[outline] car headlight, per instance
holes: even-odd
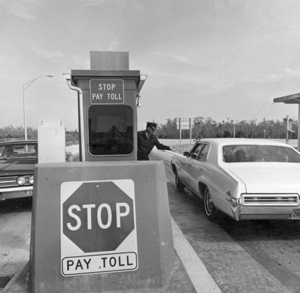
[[[17,177],[16,182],[19,186],[28,185],[33,185],[34,183],[34,176],[32,175],[29,176],[29,175],[25,176],[21,176]]]
[[[34,176],[32,176],[34,175],[30,176],[28,181],[29,183],[29,184],[33,185],[34,183]]]
[[[21,176],[17,178],[17,184],[19,185],[23,185],[27,182],[26,181],[25,177]]]

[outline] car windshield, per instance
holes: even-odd
[[[19,144],[13,145],[15,144],[4,145],[0,146],[0,163],[12,162],[18,160],[19,162],[22,158],[22,161],[27,160],[36,159],[37,157],[37,144],[28,144],[24,143],[26,144]]]
[[[289,147],[272,145],[229,145],[223,147],[223,161],[227,163],[248,162],[279,162],[300,163],[300,155],[296,151]]]

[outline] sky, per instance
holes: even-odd
[[[74,70],[90,70],[90,51],[129,52],[129,70],[140,70],[142,75],[147,75],[147,79],[142,89],[140,102],[142,107],[138,109],[138,129],[144,129],[147,121],[153,121],[159,124],[165,124],[168,119],[181,118],[185,119],[198,117],[211,118],[217,122],[228,121],[245,121],[281,120],[286,117],[298,120],[298,106],[272,102],[276,98],[300,92],[300,0],[114,0],[0,0],[0,105],[1,109],[0,126],[24,126],[24,100],[27,126],[35,128],[47,121],[62,123],[69,130],[78,129],[77,110],[77,93],[69,89],[63,75]],[[54,75],[51,79],[48,74]]]

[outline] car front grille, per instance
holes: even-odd
[[[8,176],[6,177],[0,177],[0,188],[4,188],[13,187],[19,186],[18,185],[16,181],[18,176]]]
[[[4,188],[8,188],[19,187],[21,186],[17,183],[17,178],[21,176],[6,176],[4,177],[0,177],[0,189]],[[29,186],[33,184],[29,184],[29,183],[27,180],[23,186]],[[23,175],[26,179],[30,177],[30,175]]]
[[[299,195],[297,194],[243,194],[242,197],[242,201],[243,205],[248,206],[298,206],[299,202]]]

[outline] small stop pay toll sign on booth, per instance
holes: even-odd
[[[107,79],[91,79],[90,82],[90,103],[93,104],[123,104],[124,102],[124,84],[123,80]]]
[[[120,179],[122,180],[100,181],[82,181],[62,182],[61,187],[61,271],[63,276],[129,271],[138,269],[138,258],[137,241],[134,182],[130,179]]]

